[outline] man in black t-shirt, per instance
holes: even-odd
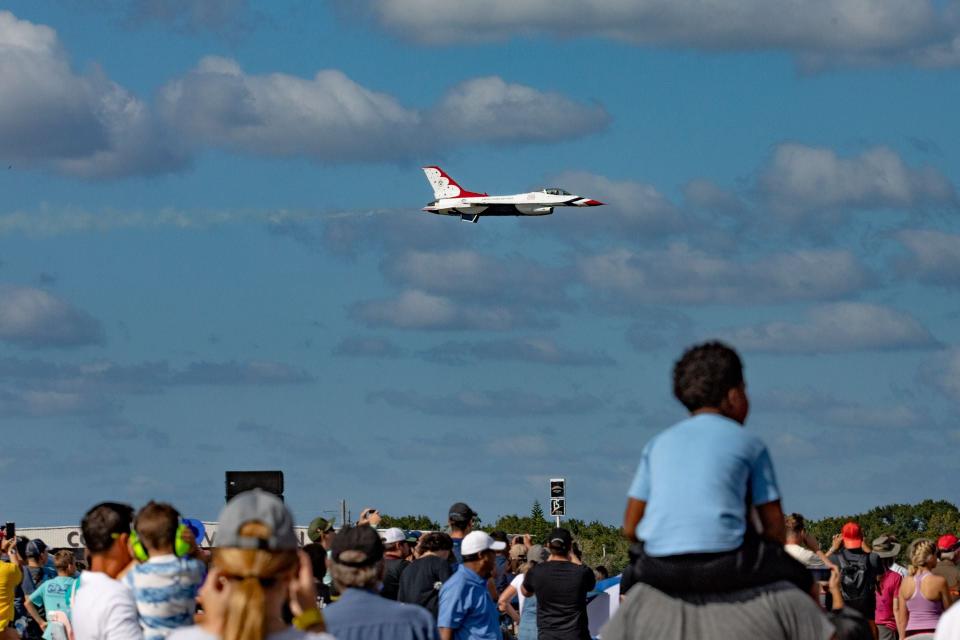
[[[397,600],[401,576],[410,564],[405,558],[409,553],[409,547],[406,541],[406,534],[401,528],[389,528],[380,536],[385,548],[384,556],[385,570],[381,595],[386,598],[393,600]]]
[[[397,601],[420,605],[428,610],[436,619],[438,612],[440,587],[451,576],[452,572],[449,562],[454,543],[448,534],[440,532],[432,532],[422,536],[418,545],[420,556],[406,568],[401,576]]]
[[[586,596],[594,587],[596,582],[592,570],[580,564],[571,554],[573,540],[568,530],[559,527],[550,534],[547,545],[550,555],[547,562],[539,564],[526,573],[521,589],[525,597],[537,596],[537,620],[539,640],[590,640],[590,636],[586,608]]]

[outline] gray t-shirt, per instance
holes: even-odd
[[[824,613],[810,596],[787,582],[779,582],[771,585],[723,594],[693,594],[682,599],[671,597],[645,584],[637,584],[632,587],[614,617],[602,630],[601,635],[604,640],[698,640],[706,638],[713,640],[742,640],[750,638],[769,640],[827,640],[833,637],[835,630]]]

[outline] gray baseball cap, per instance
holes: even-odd
[[[292,516],[284,504],[277,496],[259,489],[249,491],[239,494],[229,501],[220,514],[216,538],[216,547],[268,550],[273,551],[296,550],[298,546],[298,540],[294,531]],[[261,523],[270,530],[271,536],[265,539],[240,535],[241,527],[252,522]]]
[[[536,544],[530,547],[527,553],[527,560],[536,562],[538,563],[546,561],[549,555],[546,549],[542,545]]]

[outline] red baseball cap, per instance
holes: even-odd
[[[937,539],[937,546],[940,551],[952,551],[957,545],[960,540],[958,537],[952,534],[946,534]]]
[[[863,542],[863,536],[862,531],[858,523],[852,521],[845,523],[841,531],[844,545],[847,549],[860,548]]]

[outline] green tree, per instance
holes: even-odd
[[[911,542],[919,538],[930,538],[934,540],[945,533],[957,533],[960,529],[960,512],[954,504],[944,501],[925,500],[916,504],[894,504],[879,506],[863,513],[844,516],[829,517],[807,523],[807,529],[815,537],[824,549],[829,547],[834,535],[840,533],[844,524],[849,521],[855,521],[859,524],[868,543],[881,535],[893,534],[902,545],[899,561],[903,563],[908,561],[907,548]]]
[[[435,531],[440,530],[440,525],[425,515],[415,515],[393,516],[382,514],[379,528],[386,528],[397,527],[406,530]]]

